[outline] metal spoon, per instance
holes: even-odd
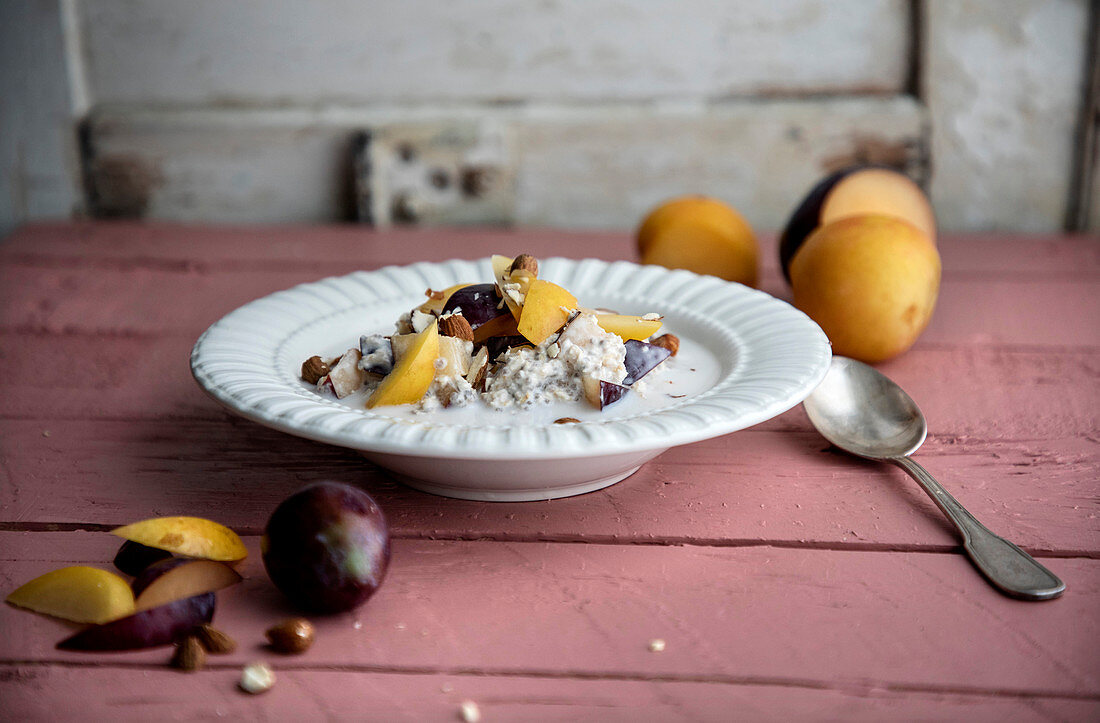
[[[1026,600],[1046,600],[1058,597],[1066,589],[1063,582],[1016,545],[992,533],[977,520],[922,467],[908,456],[921,446],[927,435],[926,421],[917,405],[899,386],[870,366],[846,357],[834,357],[824,380],[803,404],[812,423],[825,438],[836,446],[860,457],[894,463],[914,478],[961,533],[965,549],[973,562],[992,584],[1007,595]]]

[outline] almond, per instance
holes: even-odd
[[[539,265],[537,259],[531,255],[525,253],[515,257],[508,271],[515,271],[520,270],[527,271],[533,278],[538,276]]]
[[[330,368],[320,356],[312,356],[303,363],[301,370],[301,376],[303,380],[310,384],[316,384],[322,378],[330,373]]]
[[[669,350],[671,356],[676,356],[680,343],[678,337],[672,334],[665,334],[649,342],[654,345]]]
[[[204,624],[195,629],[194,634],[207,652],[215,654],[225,654],[233,652],[237,646],[236,642],[229,636],[225,633],[208,624]]]
[[[460,314],[453,314],[439,318],[439,332],[441,336],[453,337],[467,341],[474,341],[474,335],[473,330],[469,322]]]
[[[177,643],[171,662],[171,666],[185,672],[194,672],[204,667],[206,658],[206,652],[196,636],[188,635]]]

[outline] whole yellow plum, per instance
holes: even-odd
[[[641,263],[659,265],[674,269],[685,269],[701,274],[708,274],[749,286],[756,286],[758,280],[759,252],[757,241],[751,226],[739,212],[724,202],[711,197],[694,195],[675,198],[662,203],[648,213],[635,233]]]
[[[794,304],[822,327],[832,343],[834,353],[873,363],[894,357],[910,348],[928,324],[938,295],[941,272],[941,261],[935,245],[925,232],[901,219],[880,215],[861,215],[840,219],[817,228],[794,255],[790,267]]]

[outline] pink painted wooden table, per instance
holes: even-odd
[[[393,263],[506,253],[634,258],[628,234],[485,231],[368,232],[357,228],[214,229],[119,224],[29,226],[0,243],[0,584],[4,594],[35,575],[72,562],[108,567],[118,541],[103,530],[145,517],[176,514],[207,516],[235,527],[253,550],[273,506],[298,487],[323,477],[347,481],[370,491],[387,510],[395,540],[392,569],[382,591],[356,613],[318,619],[318,644],[302,657],[283,658],[263,650],[262,630],[290,611],[267,580],[256,553],[245,564],[246,583],[220,594],[216,623],[240,641],[239,651],[190,676],[165,667],[170,651],[89,655],[54,650],[69,628],[54,620],[0,605],[0,719],[158,720],[171,718],[457,720],[462,701],[475,701],[484,721],[892,719],[1100,720],[1100,238],[976,236],[943,238],[944,280],[936,317],[914,350],[880,367],[913,394],[930,419],[930,437],[918,457],[981,521],[1034,554],[1068,583],[1064,598],[1044,603],[1019,602],[999,595],[978,577],[940,513],[899,470],[839,455],[814,433],[800,407],[747,431],[671,450],[622,483],[596,493],[551,502],[494,504],[436,498],[398,485],[355,453],[283,435],[230,416],[206,397],[189,376],[188,353],[197,336],[213,321],[251,299],[300,282]],[[274,690],[253,698],[235,688],[241,665],[255,659],[269,660],[279,675]],[[763,289],[788,298],[774,261],[774,239],[765,239]]]

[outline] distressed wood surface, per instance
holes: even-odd
[[[396,536],[409,537],[614,541],[662,544],[769,544],[951,550],[959,544],[954,533],[914,482],[893,467],[852,459],[833,451],[813,432],[751,430],[673,449],[606,493],[538,503],[482,503],[434,498],[397,484],[354,452],[289,437],[240,419],[217,420],[91,421],[0,422],[5,457],[0,502],[0,522],[11,529],[28,522],[113,526],[156,515],[189,514],[212,517],[243,531],[258,532],[277,503],[301,485],[324,477],[349,481],[372,491],[387,510]],[[920,460],[986,525],[1039,555],[1100,555],[1100,526],[1096,496],[1096,442],[1087,439],[974,441],[952,438],[929,443]]]
[[[74,667],[0,664],[0,695],[15,720],[86,720],[89,700],[112,721],[172,720],[184,714],[200,719],[253,720],[316,720],[461,721],[461,704],[473,701],[484,721],[516,721],[536,723],[567,723],[590,720],[630,723],[653,721],[676,723],[716,719],[715,711],[725,711],[739,720],[784,722],[811,719],[862,721],[943,719],[998,723],[1008,720],[1086,721],[1100,717],[1100,702],[1052,696],[1014,696],[884,688],[858,684],[816,688],[765,682],[690,681],[559,678],[489,674],[400,673],[286,668],[276,663],[277,686],[260,697],[243,696],[237,689],[238,667],[208,669],[188,676],[158,668],[107,665]],[[69,693],[62,698],[52,694],[59,689]]]
[[[237,666],[259,657],[304,667],[451,673],[482,671],[497,674],[675,680],[762,681],[800,685],[893,687],[991,693],[1008,690],[1035,695],[1071,696],[1100,687],[1100,658],[1094,649],[1100,627],[1094,604],[1100,591],[1100,560],[1071,559],[1048,560],[1051,569],[1074,584],[1074,593],[1043,606],[1008,599],[977,580],[968,562],[961,556],[897,552],[851,552],[763,547],[721,548],[516,542],[396,541],[388,581],[366,605],[355,612],[318,619],[317,643],[301,658],[276,657],[264,648],[264,628],[294,612],[262,572],[258,538],[248,537],[249,556],[240,568],[246,582],[219,594],[215,623],[239,641],[238,650],[216,661]],[[0,538],[17,560],[4,563],[5,586],[66,564],[108,561],[118,539],[103,532],[5,532]],[[103,655],[56,650],[53,645],[68,634],[69,625],[7,607],[0,610],[0,624],[10,632],[0,643],[0,661],[88,663]],[[105,656],[106,662],[161,664],[168,652],[163,649]],[[965,630],[944,621],[947,612],[966,621]],[[653,639],[665,640],[666,649],[657,654],[648,648]],[[954,659],[928,664],[947,649]]]
[[[395,539],[394,568],[381,592],[358,613],[321,620],[322,641],[302,659],[275,658],[281,684],[266,696],[250,699],[233,688],[242,663],[269,656],[259,645],[264,628],[288,612],[254,555],[245,563],[246,584],[221,594],[217,622],[249,645],[202,674],[186,677],[163,668],[168,650],[101,656],[55,652],[66,625],[5,606],[0,618],[0,712],[14,719],[87,717],[87,699],[97,715],[127,719],[167,717],[355,717],[368,698],[384,720],[455,720],[461,700],[477,700],[485,720],[711,720],[739,709],[745,719],[1019,718],[1090,719],[1100,708],[1100,434],[1100,246],[1095,238],[980,236],[943,238],[944,282],[936,317],[913,351],[880,366],[915,397],[929,418],[930,437],[917,456],[979,519],[1043,559],[1069,586],[1063,599],[1037,606],[1000,597],[978,577],[940,513],[901,471],[838,454],[815,433],[799,407],[751,429],[668,451],[627,480],[598,493],[544,503],[489,504],[442,499],[406,489],[353,452],[290,437],[233,417],[207,398],[189,376],[188,352],[198,334],[221,315],[262,294],[329,275],[394,263],[505,252],[634,259],[627,234],[489,230],[368,232],[358,228],[210,229],[118,223],[33,225],[0,243],[0,583],[5,591],[42,572],[75,562],[108,566],[118,542],[103,529],[157,514],[210,516],[254,537],[278,502],[304,483],[324,477],[350,481],[372,492],[387,512]],[[774,261],[774,237],[763,238],[764,290],[790,298]],[[654,637],[667,640],[662,654],[646,648]]]

